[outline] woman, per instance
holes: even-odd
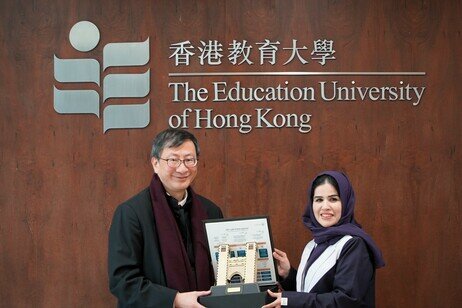
[[[277,262],[278,273],[283,280],[281,281],[282,293],[274,293],[268,290],[270,296],[276,298],[274,302],[263,307],[265,308],[286,306],[296,307],[375,307],[375,269],[385,265],[380,251],[370,236],[362,230],[360,225],[354,220],[354,207],[355,199],[353,189],[346,175],[336,171],[326,171],[321,173],[313,180],[309,192],[309,201],[303,216],[303,223],[312,231],[314,239],[307,244],[302,255],[298,271],[291,267],[285,252],[275,249],[273,255]]]

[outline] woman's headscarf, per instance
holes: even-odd
[[[325,242],[340,236],[347,235],[358,236],[364,240],[369,250],[373,256],[376,269],[377,268],[383,267],[385,264],[380,250],[371,237],[362,229],[360,224],[355,221],[354,217],[355,195],[349,179],[344,173],[336,171],[324,171],[316,176],[309,188],[308,193],[308,201],[303,218],[303,222],[307,228],[309,228],[313,234],[315,242],[318,244]],[[330,227],[323,227],[316,219],[313,210],[313,202],[311,194],[315,180],[322,175],[330,175],[336,180],[339,189],[338,193],[342,203],[342,214],[338,223]]]

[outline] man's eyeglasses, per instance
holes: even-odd
[[[182,163],[187,167],[189,168],[194,167],[197,165],[198,159],[194,158],[187,158],[182,160],[177,158],[167,158],[169,159],[159,158],[162,160],[166,161],[168,166],[172,168],[178,168],[181,164]]]

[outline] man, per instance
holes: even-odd
[[[202,220],[207,219],[223,218],[222,210],[209,200],[195,193],[190,186],[197,174],[197,163],[200,150],[196,138],[189,132],[179,129],[168,129],[155,136],[150,157],[154,172],[150,186],[119,206],[115,211],[109,234],[109,283],[111,292],[118,298],[119,307],[202,307],[197,300],[199,296],[209,295],[210,291],[194,291],[197,290],[208,290],[214,284],[214,276],[209,255]]]

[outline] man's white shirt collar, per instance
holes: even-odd
[[[186,203],[188,195],[188,191],[186,190],[185,189],[185,194],[184,198],[180,201],[178,201],[178,205],[182,207]],[[171,196],[171,194],[170,194],[167,192],[166,192],[168,196]]]

